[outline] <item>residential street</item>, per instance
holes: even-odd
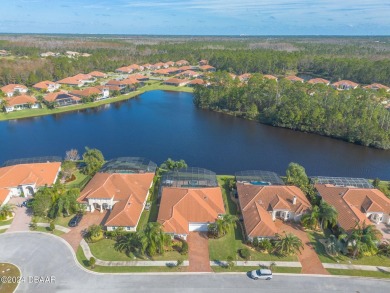
[[[0,235],[0,262],[10,262],[19,266],[25,279],[20,285],[17,292],[115,292],[226,292],[270,292],[387,292],[390,285],[390,281],[372,279],[304,276],[294,275],[275,275],[273,281],[255,281],[248,278],[245,273],[229,274],[214,274],[210,273],[202,274],[170,274],[166,275],[160,274],[112,274],[106,275],[90,273],[81,268],[75,261],[73,249],[60,238],[47,234],[35,232],[19,232],[17,233],[5,233]],[[40,283],[32,276],[54,277],[56,282],[48,283]]]

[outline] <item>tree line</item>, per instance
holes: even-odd
[[[299,82],[295,83],[283,79],[278,82],[264,78],[261,74],[254,74],[245,85],[236,79],[232,79],[227,72],[218,72],[210,76],[211,87],[196,87],[194,94],[194,104],[198,107],[218,111],[226,111],[238,116],[259,121],[259,122],[275,126],[308,132],[341,139],[353,143],[384,149],[390,149],[390,112],[377,102],[377,93],[360,89],[343,91],[338,91],[328,86],[320,84],[313,85]]]

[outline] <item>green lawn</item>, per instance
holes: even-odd
[[[0,226],[9,225],[12,223],[13,219],[14,218],[7,220],[3,221],[0,221]]]
[[[186,267],[168,267],[164,266],[160,267],[144,267],[140,266],[122,267],[94,266],[96,267],[92,270],[94,271],[104,273],[129,273],[156,272],[181,272],[186,271]],[[85,256],[81,247],[79,247],[76,253],[77,260],[78,260],[80,264],[86,268],[91,270],[91,269],[88,264],[88,261]]]
[[[212,270],[217,273],[224,272],[248,272],[254,270],[259,269],[259,266],[246,266],[248,267],[242,266],[234,266],[234,267],[230,269],[222,267],[216,266],[212,266]],[[293,273],[297,274],[301,273],[301,268],[289,267],[279,267],[275,266],[272,270],[273,273]]]
[[[1,273],[0,277],[18,277],[22,276],[19,270],[15,265],[8,263],[0,263],[0,271],[5,273]],[[7,282],[1,283],[1,280],[0,282],[0,292],[5,293],[13,293],[15,290],[18,284],[17,282],[13,283],[11,282]]]
[[[210,260],[226,260],[230,256],[237,260],[243,260],[238,256],[238,251],[242,248],[249,247],[243,243],[243,235],[242,230],[239,224],[235,229],[223,237],[218,239],[209,239],[209,248]],[[234,176],[220,175],[222,176],[217,176],[218,182],[222,189],[223,198],[226,206],[226,211],[233,215],[237,214],[237,206],[228,194],[229,192],[226,180]],[[251,260],[268,261],[297,261],[297,257],[295,256],[280,257],[272,254],[265,254],[251,249]]]
[[[59,225],[68,228],[68,224],[71,219],[72,219],[74,215],[71,215],[67,217],[60,216],[55,219],[54,223],[57,225]],[[51,219],[50,219],[46,217],[42,217],[34,216],[34,220],[35,219],[37,223],[50,223]]]
[[[0,234],[5,233],[7,230],[8,229],[0,229]]]
[[[332,263],[349,264],[362,265],[383,266],[390,267],[390,258],[378,255],[374,256],[366,256],[356,260],[346,256],[340,254],[340,255],[336,257],[332,257],[326,254],[324,246],[317,240],[325,237],[322,232],[318,232],[308,231],[307,233],[309,238],[314,246],[316,251],[322,263]]]
[[[90,108],[99,107],[99,106],[112,103],[129,99],[139,95],[145,92],[155,90],[177,91],[184,92],[193,92],[193,88],[187,87],[179,87],[163,85],[157,82],[140,88],[136,91],[123,95],[91,103],[81,104],[63,107],[52,109],[48,109],[44,106],[39,109],[29,109],[23,110],[7,113],[0,113],[0,121],[5,120],[17,119],[47,115],[60,113],[73,111]]]
[[[102,260],[113,261],[121,261],[144,260],[150,260],[145,257],[143,258],[138,258],[133,255],[129,257],[124,253],[117,251],[114,247],[115,241],[110,239],[103,239],[93,243],[88,243],[90,247],[91,253],[97,258]],[[165,260],[169,260],[176,261],[179,259],[185,260],[189,257],[185,255],[182,255],[176,251],[170,251],[163,254],[165,255],[159,255],[154,257],[153,260],[160,261]]]
[[[327,269],[328,272],[333,275],[337,275],[356,276],[366,277],[383,278],[390,278],[390,273],[386,272],[381,272],[356,270],[351,270],[331,269]]]
[[[64,234],[64,232],[58,230],[54,230],[53,233],[49,229],[49,227],[38,227],[33,231],[48,233],[56,235],[56,236],[60,236]]]
[[[80,172],[80,170],[77,170],[74,174],[76,178],[72,181],[65,184],[68,188],[80,188],[80,190],[82,190],[89,180],[86,178],[92,178],[88,175],[86,175]]]

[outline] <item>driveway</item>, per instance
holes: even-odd
[[[101,213],[98,211],[96,211],[92,213],[88,212],[85,214],[80,222],[77,227],[71,228],[70,227],[71,231],[65,234],[61,235],[61,237],[69,243],[75,252],[77,252],[77,250],[82,239],[85,231],[88,227],[94,224],[98,225],[102,223],[105,216],[106,216],[106,212]]]
[[[304,245],[304,249],[301,252],[301,254],[298,254],[298,258],[301,263],[302,267],[302,273],[307,274],[321,274],[328,275],[329,273],[323,266],[314,248],[310,245],[310,241],[305,231],[301,227],[301,226],[295,223],[287,222],[283,222],[278,219],[275,223],[278,229],[278,233],[282,235],[285,233],[283,232],[291,233],[299,237]]]
[[[25,231],[29,231],[29,227],[31,220],[32,216],[32,212],[31,209],[27,209],[26,207],[18,207],[18,204],[19,205],[27,199],[23,197],[14,197],[10,199],[9,204],[11,204],[15,205],[15,208],[14,212],[15,212],[14,218],[11,224],[10,228],[8,228],[7,232]]]
[[[209,255],[208,242],[208,238],[206,232],[191,232],[187,238],[188,243],[189,247],[189,264],[188,271],[193,272],[212,272],[210,265]]]
[[[165,274],[158,273],[152,274],[98,274],[84,270],[75,260],[75,255],[71,248],[60,238],[47,233],[33,232],[22,232],[18,233],[5,233],[0,235],[0,260],[4,262],[10,262],[20,267],[24,279],[15,292],[43,293],[72,292],[92,293],[105,292],[145,292],[180,293],[187,292],[246,293],[261,292],[284,293],[343,292],[388,292],[390,282],[385,280],[367,279],[348,277],[343,278],[326,276],[321,277],[302,275],[287,275],[275,274],[272,281],[255,281],[247,277],[246,273],[214,274],[169,273]],[[49,277],[49,281],[44,284],[41,279],[34,279],[34,277]]]

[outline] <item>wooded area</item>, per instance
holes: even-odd
[[[338,91],[328,86],[320,84],[313,85],[299,82],[291,82],[285,79],[278,81],[263,78],[261,74],[256,74],[251,77],[247,84],[243,83],[236,79],[232,79],[227,72],[217,72],[211,76],[211,87],[197,87],[194,92],[194,102],[197,107],[220,111],[225,111],[238,116],[268,124],[342,139],[353,143],[385,149],[390,149],[390,112],[376,101],[377,97],[375,92],[359,89],[342,91]]]

